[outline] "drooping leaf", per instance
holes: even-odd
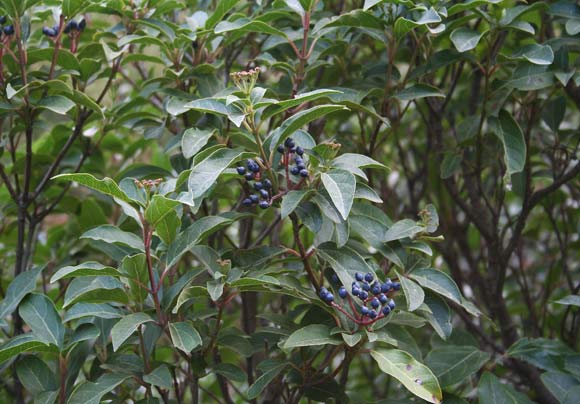
[[[186,322],[169,323],[169,329],[172,341],[174,346],[179,349],[186,353],[191,353],[194,349],[202,344],[202,340],[200,335],[190,322],[186,321]]]
[[[407,304],[408,311],[413,311],[417,309],[423,303],[425,296],[423,289],[416,283],[410,279],[403,276],[399,276],[397,272],[400,282],[404,293]]]
[[[37,266],[29,271],[23,272],[13,279],[6,290],[4,298],[0,304],[0,319],[4,319],[13,312],[14,312],[24,297],[35,290],[36,280],[39,274],[44,268],[43,266]]]
[[[400,350],[392,349],[383,349],[371,351],[371,355],[375,360],[382,371],[390,375],[398,380],[412,393],[422,399],[432,403],[441,403],[442,397],[442,392],[438,382],[432,371],[424,365],[417,361],[408,353]]]
[[[321,177],[323,184],[331,199],[334,205],[345,221],[347,219],[354,200],[354,196],[356,189],[356,180],[353,174],[345,170],[339,169],[333,169],[327,173],[323,173]]]
[[[47,296],[39,294],[31,294],[25,298],[19,307],[19,313],[22,318],[28,325],[31,329],[36,337],[48,344],[52,344],[60,348],[63,346],[65,330],[60,317],[52,301]]]
[[[93,175],[85,173],[74,173],[70,174],[62,174],[52,177],[53,180],[64,179],[62,180],[73,181],[102,193],[121,200],[128,203],[131,203],[131,199],[121,190],[115,181],[110,178],[105,178],[101,180],[96,179]]]
[[[498,118],[490,117],[489,122],[495,135],[499,138],[503,146],[504,152],[504,160],[507,167],[506,178],[508,183],[511,182],[511,175],[518,172],[521,172],[524,168],[526,160],[526,143],[521,128],[508,111],[501,110]]]
[[[428,269],[421,269],[413,271],[409,276],[416,281],[422,286],[431,290],[459,304],[461,304],[462,297],[458,287],[451,277],[445,273],[439,270],[427,268]]]
[[[474,49],[477,45],[485,33],[480,33],[464,27],[461,27],[456,29],[451,33],[450,38],[452,42],[456,49],[460,52],[465,52]]]
[[[126,315],[114,325],[111,331],[111,335],[113,348],[114,351],[117,351],[120,346],[139,328],[139,326],[145,323],[155,321],[150,316],[141,312]]]

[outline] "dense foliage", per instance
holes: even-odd
[[[580,219],[579,106],[580,7],[573,1],[516,3],[510,0],[427,1],[403,0],[327,1],[307,0],[0,0],[0,179],[0,401],[49,403],[150,402],[281,403],[315,402],[576,403],[580,394]]]

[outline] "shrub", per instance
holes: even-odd
[[[578,109],[577,62],[580,7],[573,2],[519,4],[509,1],[430,2],[398,1],[251,1],[102,0],[26,1],[2,0],[0,55],[1,108],[0,179],[2,274],[0,312],[0,397],[3,402],[83,403],[90,402],[362,402],[408,400],[434,402],[574,402],[580,389],[578,291]]]

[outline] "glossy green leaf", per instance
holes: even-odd
[[[422,399],[432,403],[441,403],[442,397],[442,392],[438,382],[431,370],[424,365],[417,361],[408,353],[400,350],[392,349],[383,349],[371,351],[371,355],[375,360],[382,371],[390,375],[398,380],[413,394]]]
[[[16,362],[16,372],[19,379],[26,389],[26,390],[35,395],[45,391],[56,390],[58,385],[54,374],[45,362],[34,356],[24,356]]]
[[[68,399],[67,404],[99,404],[103,396],[114,389],[129,377],[128,375],[124,375],[107,373],[99,377],[96,382],[86,381],[76,386]]]
[[[452,42],[456,49],[460,52],[465,52],[474,49],[478,44],[481,39],[485,33],[480,33],[464,27],[455,29],[451,34],[450,38]]]
[[[565,297],[556,301],[555,302],[555,303],[563,305],[573,306],[580,307],[580,296],[576,295],[569,295]]]
[[[207,143],[216,131],[212,130],[204,130],[196,128],[188,128],[183,134],[181,144],[182,152],[185,158],[190,158],[197,154]]]
[[[523,170],[526,162],[526,143],[521,128],[508,111],[501,110],[498,118],[490,117],[489,122],[495,135],[499,138],[503,146],[504,152],[504,160],[507,167],[506,177],[509,183],[512,174],[519,172]]]
[[[112,276],[118,276],[119,272],[115,268],[109,267],[93,261],[89,261],[75,266],[66,266],[61,268],[51,277],[50,282],[53,283],[62,279],[85,276],[99,276],[103,275]]]
[[[149,315],[139,312],[141,313],[135,313],[125,316],[114,325],[111,331],[111,335],[113,348],[114,351],[117,351],[120,346],[139,328],[139,326],[145,323],[154,321]]]
[[[532,404],[533,402],[525,395],[517,391],[512,386],[500,382],[496,376],[489,372],[485,372],[481,378],[478,385],[478,396],[480,404],[511,404],[515,403],[522,404]]]
[[[302,328],[292,333],[288,338],[284,344],[284,348],[287,349],[299,347],[314,346],[324,345],[328,344],[333,345],[338,345],[342,342],[336,337],[331,335],[330,330],[327,326],[320,324],[314,324]]]
[[[424,300],[425,294],[422,288],[416,283],[410,279],[403,276],[399,276],[397,272],[400,282],[404,293],[407,304],[408,311],[413,311],[420,307]]]
[[[38,106],[52,111],[58,114],[64,115],[75,106],[75,103],[70,100],[66,97],[58,95],[50,96],[44,98],[39,101]]]
[[[200,197],[214,185],[221,174],[224,170],[242,155],[242,152],[238,149],[221,148],[217,150],[193,167],[188,179],[188,187],[192,194],[192,198],[195,199]]]
[[[21,273],[15,278],[12,281],[8,286],[5,292],[4,300],[0,304],[0,319],[4,319],[13,312],[14,312],[24,297],[35,290],[36,286],[36,279],[44,268],[41,266],[37,266],[26,272]]]
[[[554,60],[554,53],[552,49],[549,45],[531,44],[523,47],[519,49],[512,54],[512,58],[521,58],[526,60],[531,63],[538,65],[551,65]]]
[[[574,377],[567,373],[556,371],[544,372],[546,373],[541,374],[541,379],[543,383],[559,402],[562,403],[566,398],[567,393],[574,387],[580,386],[580,382]]]
[[[96,179],[93,175],[84,173],[77,173],[73,174],[62,174],[52,177],[53,180],[63,179],[64,180],[77,182],[79,184],[95,190],[99,192],[121,200],[128,203],[131,203],[131,199],[121,190],[115,181],[110,178],[105,178],[101,180]]]
[[[46,343],[62,348],[64,339],[65,330],[60,317],[52,301],[47,296],[38,294],[29,294],[22,302],[19,306],[19,313],[22,318],[28,325],[38,339]]]
[[[323,173],[321,176],[322,182],[330,197],[334,205],[341,215],[343,219],[347,219],[353,203],[356,186],[356,180],[353,174],[345,170],[339,169],[333,169],[327,173]]]
[[[33,333],[25,333],[17,336],[7,341],[7,342],[0,346],[0,363],[1,363],[11,358],[24,352],[36,350],[47,350],[47,344]]]
[[[153,371],[143,376],[143,381],[152,385],[165,389],[170,389],[173,385],[173,379],[168,367],[165,365],[161,365],[153,370]]]
[[[304,198],[310,193],[310,191],[300,190],[291,191],[282,198],[281,210],[281,214],[282,220],[290,215],[289,214],[293,212]]]
[[[86,277],[74,278],[69,284],[65,293],[64,304],[65,308],[81,300],[91,303],[105,303],[113,301],[122,302],[127,302],[127,296],[123,288],[123,284],[118,279],[108,276],[100,276],[96,277]]]
[[[95,240],[99,240],[107,243],[124,245],[140,251],[144,251],[144,244],[141,238],[133,233],[127,232],[119,229],[118,227],[110,225],[102,225],[89,230],[80,237]]]
[[[253,399],[258,397],[271,381],[274,379],[287,367],[287,363],[282,363],[272,367],[262,374],[249,388],[247,392],[248,399]]]
[[[447,274],[439,270],[427,268],[428,269],[421,269],[413,271],[410,275],[410,277],[424,287],[430,289],[438,294],[447,298],[459,304],[461,304],[462,297],[458,287],[451,277]]]
[[[254,32],[277,36],[285,38],[286,34],[282,31],[260,20],[252,20],[245,18],[241,18],[232,22],[228,21],[223,21],[216,25],[214,31],[217,34],[232,32],[249,33]]]
[[[241,125],[244,119],[244,114],[233,105],[227,105],[215,99],[209,98],[204,99],[200,99],[189,102],[183,105],[183,110],[193,110],[227,117],[228,119],[238,127]]]
[[[490,354],[479,350],[475,347],[471,346],[464,346],[446,345],[439,348],[435,348],[429,353],[425,359],[426,363],[433,372],[443,387],[450,386],[462,382],[481,369],[490,358]]]
[[[123,313],[118,309],[106,303],[77,303],[67,310],[64,320],[66,322],[85,317],[95,317],[107,319],[113,319],[122,317]]]
[[[414,84],[400,91],[393,96],[402,101],[409,101],[429,97],[440,97],[445,98],[445,94],[442,93],[438,88],[425,84]]]
[[[343,285],[351,285],[355,278],[356,272],[367,273],[373,271],[361,256],[356,252],[348,247],[337,248],[334,243],[326,243],[319,246],[317,253],[324,260],[332,267]],[[346,289],[350,292],[349,288]]]
[[[426,230],[424,227],[419,225],[415,221],[408,219],[404,219],[394,223],[388,230],[385,234],[383,242],[387,242],[397,240],[408,238],[413,238],[417,234]]]
[[[198,332],[193,326],[191,322],[185,321],[186,322],[169,323],[169,329],[172,341],[174,346],[184,352],[189,353],[202,344],[202,339]]]

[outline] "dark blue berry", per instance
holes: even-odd
[[[393,299],[390,299],[388,303],[388,307],[392,310],[396,307],[396,304]]]
[[[374,278],[374,275],[373,274],[369,272],[370,273],[365,274],[365,278],[364,276],[365,281],[370,282],[372,282]]]
[[[291,147],[289,150],[289,152],[293,153],[297,150],[296,149],[295,147]]]
[[[244,175],[246,172],[246,168],[241,166],[240,166],[236,168],[238,174],[240,175]]]
[[[321,288],[319,292],[319,295],[324,301],[326,296],[328,292],[328,291],[325,287]]]
[[[1,25],[5,24],[7,20],[6,16],[0,16],[0,25]]]
[[[269,198],[269,194],[267,190],[263,189],[262,189],[258,192],[260,192],[260,196],[264,199],[268,199]]]
[[[381,292],[383,293],[387,293],[391,290],[392,286],[392,284],[391,280],[387,278],[387,279],[383,284],[382,282],[381,288]]]
[[[363,281],[364,277],[362,273],[358,272],[356,272],[355,275],[355,279],[360,282],[361,281]]]
[[[401,286],[402,285],[398,282],[393,282],[392,286],[393,290],[398,291],[400,290]]]
[[[280,153],[284,153],[285,150],[284,145],[280,145],[277,147],[277,151]]]
[[[381,305],[380,304],[379,299],[377,299],[376,297],[371,300],[371,306],[376,309],[377,308]]]
[[[362,288],[363,290],[368,292],[369,290],[370,292],[370,286],[367,282],[363,282],[362,284]]]
[[[259,205],[261,209],[267,209],[270,205],[268,201],[263,200],[259,202]]]
[[[256,163],[252,163],[254,164],[248,165],[248,169],[253,172],[256,173],[258,173],[260,170],[260,166]]]
[[[326,294],[326,299],[325,297],[326,302],[330,303],[334,301],[334,298],[333,294],[329,292],[329,293]]]
[[[333,273],[331,277],[332,282],[337,285],[340,284],[340,281],[337,274],[335,273]]]
[[[291,173],[291,174],[295,175],[299,175],[300,173],[300,169],[299,171],[298,167],[292,167],[290,171]]]
[[[79,31],[83,31],[86,27],[86,21],[87,20],[83,19],[78,23],[78,27]]]
[[[261,191],[264,187],[262,182],[255,182],[254,184],[254,188],[259,191],[260,189]]]
[[[373,319],[377,317],[377,312],[374,310],[370,310],[368,315],[369,315],[370,318]]]
[[[304,169],[301,169],[299,173],[301,177],[305,178],[309,176],[309,174],[308,170]]]
[[[51,37],[55,37],[57,34],[57,32],[52,28],[47,27],[43,27],[42,29],[42,33],[47,36]]]
[[[296,168],[297,166],[300,170],[304,170],[306,167],[304,163],[303,162],[296,165]]]
[[[254,179],[254,173],[250,172],[246,173],[245,176],[246,180],[250,181]]]
[[[249,196],[249,198],[252,202],[253,203],[257,203],[259,201],[259,197],[257,195],[253,194]]]
[[[302,147],[298,146],[296,148],[296,153],[300,156],[302,156],[304,153],[304,151]]]
[[[364,291],[360,291],[358,297],[362,300],[366,300],[368,298],[368,294],[367,292],[363,290]]]
[[[253,202],[252,201],[250,198],[247,198],[243,200],[242,203],[245,206],[251,206]]]
[[[296,164],[300,164],[304,163],[304,161],[302,157],[298,156],[297,155],[294,159],[294,160]]]
[[[382,312],[385,316],[389,314],[391,312],[391,308],[388,306],[384,306],[382,310]]]
[[[388,301],[388,297],[384,294],[380,294],[379,296],[379,300],[382,304],[386,304]]]
[[[72,20],[67,24],[69,31],[72,30],[78,30],[78,23],[76,21]]]
[[[381,289],[380,285],[375,283],[376,284],[373,284],[371,288],[371,292],[373,295],[377,295],[381,293]]]
[[[291,148],[295,147],[295,144],[292,138],[291,139],[290,137],[286,139],[284,143],[284,146],[290,149]]]
[[[346,298],[347,294],[347,290],[343,287],[341,287],[338,289],[338,293],[341,298]]]
[[[361,291],[360,289],[353,286],[352,290],[351,291],[352,295],[355,296],[359,296],[359,294]]]
[[[263,184],[264,188],[269,190],[270,189],[272,188],[272,183],[269,179],[265,179],[263,182]]]
[[[364,315],[368,315],[369,311],[369,310],[366,306],[362,306],[361,309],[361,314]]]
[[[3,30],[4,34],[9,36],[14,34],[14,29],[13,25],[8,25],[3,28]]]
[[[360,283],[355,281],[353,281],[351,286],[360,289]]]

